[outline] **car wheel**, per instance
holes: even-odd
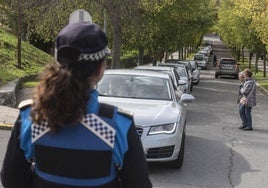
[[[182,166],[184,158],[184,154],[185,142],[185,132],[183,132],[182,137],[181,145],[179,154],[177,159],[173,161],[170,162],[170,166],[173,168],[180,169]]]

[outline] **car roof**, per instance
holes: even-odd
[[[163,67],[167,66],[178,67],[185,67],[185,68],[187,67],[183,64],[179,64],[174,62],[175,63],[161,63],[157,65],[159,66],[163,66]]]
[[[230,60],[235,61],[235,59],[227,57],[223,57],[219,59],[222,60]]]
[[[193,56],[206,56],[204,54],[198,53]]]
[[[134,68],[134,69],[138,70],[136,69],[141,69],[156,70],[166,70],[164,71],[168,70],[172,70],[174,68],[172,67],[168,67],[154,66],[138,66]]]
[[[168,79],[170,78],[168,74],[161,72],[152,71],[148,70],[144,70],[130,69],[106,69],[104,73],[105,74],[113,74],[130,75],[147,76],[157,77],[162,78]]]

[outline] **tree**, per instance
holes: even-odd
[[[26,15],[24,13],[26,9],[28,4],[25,1],[21,0],[12,0],[8,1],[3,1],[1,7],[3,8],[2,10],[5,15],[11,20],[7,21],[8,19],[6,18],[2,21],[5,23],[10,27],[8,28],[13,28],[15,29],[11,30],[17,37],[17,49],[16,53],[17,57],[17,66],[18,68],[22,68],[21,55],[22,48],[21,45],[22,38],[25,32],[24,28],[22,27],[26,24],[24,15]]]

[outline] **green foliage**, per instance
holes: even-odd
[[[219,17],[218,26],[221,37],[230,47],[238,48],[240,51],[240,48],[245,47],[253,52],[260,53],[263,51],[265,41],[261,37],[266,35],[263,32],[268,33],[263,24],[260,24],[260,22],[265,23],[260,20],[262,14],[263,18],[266,5],[265,2],[267,0],[220,0],[221,3],[218,12]],[[258,34],[263,33],[263,35]]]
[[[203,35],[207,33],[213,25],[215,21],[216,10],[214,5],[210,3],[210,0],[175,0],[157,1],[141,0],[139,8],[139,18],[132,24],[126,23],[123,28],[123,48],[130,50],[134,48],[137,49],[141,47],[152,51],[152,54],[157,54],[164,51],[173,52],[187,46],[196,46],[199,42]]]
[[[16,78],[24,77],[24,76],[38,73],[43,69],[46,64],[47,63],[53,61],[53,60],[52,56],[34,47],[28,43],[23,41],[22,46],[22,67],[20,70],[17,66],[17,60],[16,56],[17,46],[17,40],[16,36],[12,35],[1,29],[0,30],[0,63],[1,61],[0,68],[0,85],[2,85],[9,81],[13,80]]]
[[[268,91],[268,80],[264,80],[262,81],[258,81],[258,85],[259,84]]]
[[[121,57],[120,63],[120,67],[123,68],[131,68],[136,66],[138,61],[137,53],[133,52],[135,53],[132,52],[132,53],[123,54],[125,55]]]
[[[37,86],[38,82],[32,81],[28,81],[30,82],[26,82],[22,84],[22,87],[25,88],[32,88]]]

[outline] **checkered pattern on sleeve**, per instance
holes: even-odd
[[[32,124],[31,130],[32,142],[33,143],[49,131],[50,131],[50,128],[48,126],[47,120],[46,122],[45,120],[43,121],[39,124]]]
[[[94,114],[85,114],[81,122],[84,126],[92,132],[112,148],[114,147],[115,137],[116,132],[114,128],[101,119],[101,118]]]

